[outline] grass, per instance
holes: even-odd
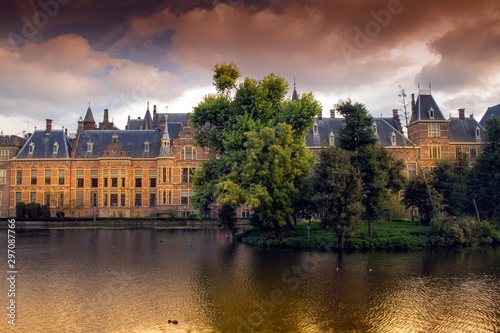
[[[377,221],[373,222],[372,227],[373,237],[369,237],[367,223],[360,223],[357,233],[351,236],[347,234],[344,240],[344,247],[348,250],[402,249],[419,249],[436,247],[435,237],[430,226],[423,226],[418,223],[405,220],[396,220],[391,222],[383,221]],[[282,231],[280,240],[275,239],[273,231],[261,231],[252,229],[238,235],[236,239],[246,244],[263,247],[282,247],[323,250],[329,250],[335,248],[336,244],[336,236],[329,230],[321,230],[319,223],[311,223],[310,238],[307,237],[306,223],[296,225],[296,230],[286,231]],[[500,234],[498,230],[496,234]]]

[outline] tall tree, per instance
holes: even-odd
[[[318,163],[314,167],[312,181],[315,194],[314,199],[319,210],[322,222],[329,227],[336,236],[338,249],[342,249],[345,234],[354,228],[356,221],[359,217],[362,211],[362,207],[361,202],[363,197],[360,173],[351,162],[354,153],[335,147],[330,147],[322,150]]]
[[[237,78],[235,66],[230,68],[226,65],[217,65],[214,70],[214,83],[217,88],[218,94],[204,96],[204,100],[195,107],[189,118],[195,129],[195,140],[198,145],[209,148],[218,161],[203,163],[202,168],[195,180],[195,204],[197,208],[207,206],[210,199],[219,200],[219,205],[229,205],[234,208],[245,201],[261,215],[264,223],[275,226],[281,224],[290,213],[290,205],[286,203],[280,204],[266,202],[276,200],[275,195],[279,192],[274,189],[275,184],[250,177],[244,173],[253,168],[266,170],[268,178],[284,184],[281,190],[291,198],[296,192],[293,184],[300,173],[296,173],[294,164],[308,164],[311,159],[304,143],[305,134],[322,108],[311,94],[303,94],[297,102],[286,99],[288,85],[284,79],[272,73],[261,80],[246,78],[237,88],[233,99],[227,92],[235,84],[224,78],[223,73],[230,72],[226,76]],[[286,153],[274,155],[278,160],[287,161],[292,165],[288,171],[293,170],[293,177],[288,172],[278,169],[290,167],[282,165],[267,169],[267,165],[272,165],[265,155],[272,146],[276,151],[278,146]],[[261,197],[254,190],[264,187],[269,195]],[[277,218],[268,215],[268,206],[276,210]],[[261,154],[258,152],[260,142],[264,144]]]
[[[471,176],[469,182],[469,205],[473,198],[476,202],[481,218],[486,218],[492,220],[498,218],[500,210],[500,119],[496,117],[491,117],[486,124],[486,134],[488,141],[483,147],[483,151],[478,156],[471,171]]]

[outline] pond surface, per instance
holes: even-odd
[[[217,230],[60,230],[18,229],[16,255],[17,262],[16,291],[16,327],[7,324],[8,286],[6,279],[0,285],[3,310],[0,331],[36,332],[327,332],[500,332],[500,249],[480,249],[429,251],[330,253],[254,248],[227,240],[225,232]],[[7,237],[0,237],[2,259],[7,267]],[[168,322],[177,319],[178,325]]]

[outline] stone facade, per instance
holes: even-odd
[[[0,218],[10,216],[9,211],[10,201],[11,169],[11,164],[12,158],[14,158],[25,143],[26,139],[14,135],[8,136],[0,135],[0,154],[1,152],[0,161]]]

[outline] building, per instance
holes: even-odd
[[[26,139],[13,135],[10,136],[0,135],[0,208],[0,218],[10,216],[9,211],[10,202],[11,168],[11,161],[18,153],[20,149],[24,146]]]
[[[482,127],[486,128],[486,123],[490,118],[494,116],[500,119],[500,104],[499,104],[492,107],[489,107],[483,116],[480,122],[479,123]]]

